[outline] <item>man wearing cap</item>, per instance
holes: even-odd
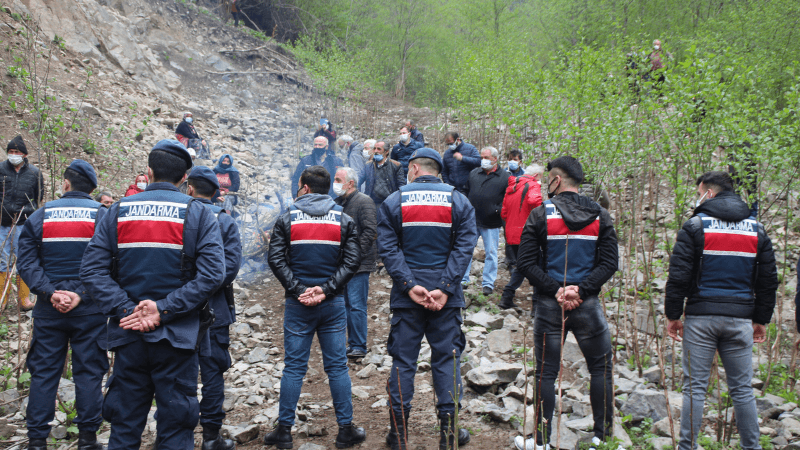
[[[95,233],[84,254],[80,272],[81,280],[104,314],[110,318],[108,325],[108,347],[116,352],[114,370],[107,384],[107,392],[103,402],[103,418],[112,425],[108,449],[138,449],[154,396],[158,408],[157,429],[159,448],[193,448],[194,442],[193,431],[199,419],[199,406],[197,398],[198,356],[196,352],[201,338],[208,339],[207,327],[213,319],[207,301],[225,279],[225,262],[219,225],[211,209],[177,190],[192,162],[186,148],[176,140],[162,140],[155,145],[148,157],[148,174],[152,181],[144,192],[122,199],[113,205],[97,225]]]
[[[285,367],[281,379],[278,423],[274,430],[265,436],[263,444],[289,450],[293,445],[291,429],[295,422],[296,409],[307,370],[311,347],[315,334],[320,346],[339,430],[336,439],[336,448],[350,447],[366,440],[364,429],[353,425],[352,391],[345,350],[346,308],[342,293],[359,266],[360,253],[355,222],[326,193],[331,182],[329,173],[323,166],[313,166],[304,170],[300,176],[297,199],[287,212],[279,217],[273,229],[269,247],[268,264],[285,291],[284,332]]]
[[[3,244],[0,256],[0,286],[4,286],[13,263],[9,265],[12,256],[18,247],[18,241],[22,228],[28,217],[36,210],[43,199],[43,178],[39,169],[28,163],[27,158],[28,151],[21,136],[17,136],[7,144],[8,160],[0,165],[0,177],[2,181],[2,198],[0,204],[2,211],[0,222],[0,240]],[[30,292],[28,287],[21,277],[16,277],[18,288],[18,296],[20,307],[24,310],[32,309],[33,305],[30,299]]]
[[[188,178],[188,194],[211,209],[219,221],[225,256],[225,278],[221,288],[212,295],[210,302],[216,317],[213,325],[209,330],[209,347],[204,340],[200,350],[200,368],[202,384],[202,400],[200,404],[200,422],[203,428],[203,439],[202,450],[229,450],[235,448],[235,442],[224,439],[218,434],[226,414],[223,409],[224,395],[224,374],[231,365],[231,359],[228,350],[230,340],[229,333],[229,325],[235,321],[235,310],[232,286],[241,265],[242,251],[239,231],[232,217],[224,212],[221,207],[214,205],[211,199],[220,187],[216,174],[209,167],[200,166],[193,168]]]
[[[594,421],[593,434],[587,437],[592,440],[589,448],[594,449],[611,435],[614,401],[612,351],[609,330],[599,297],[602,287],[616,272],[618,265],[617,237],[609,213],[590,198],[579,195],[578,190],[584,177],[581,164],[574,157],[562,156],[548,163],[548,200],[532,211],[522,231],[518,253],[517,268],[535,286],[536,304],[534,331],[537,388],[537,413],[536,436],[527,438],[518,435],[515,441],[516,448],[523,450],[547,448],[551,437],[552,421],[555,403],[555,381],[559,373],[562,330],[573,333],[584,356],[591,376],[590,399]]]
[[[406,449],[408,445],[407,430],[421,341],[426,338],[431,347],[431,366],[440,424],[440,449],[453,448],[457,437],[459,446],[466,444],[470,437],[466,429],[458,429],[454,423],[456,407],[460,407],[462,392],[459,360],[465,345],[465,337],[461,329],[461,311],[465,303],[460,280],[469,262],[478,237],[475,222],[475,212],[466,197],[437,177],[442,167],[441,156],[432,148],[420,148],[410,155],[408,177],[410,184],[403,186],[383,202],[378,213],[378,249],[387,270],[394,281],[390,296],[392,313],[387,349],[393,363],[387,389],[390,397],[390,432],[386,440],[392,449]]]
[[[327,151],[328,145],[327,137],[322,136],[318,136],[314,138],[312,154],[301,158],[292,177],[292,195],[296,198],[298,191],[298,183],[303,172],[308,168],[314,166],[321,166],[328,172],[331,183],[328,194],[334,200],[337,196],[333,189],[333,179],[338,168],[344,166],[343,161],[332,152]]]
[[[33,212],[21,229],[17,266],[20,275],[40,299],[34,307],[33,343],[27,357],[27,366],[32,377],[26,415],[29,450],[46,450],[46,442],[51,430],[50,422],[54,419],[57,390],[69,347],[72,347],[72,363],[76,393],[77,416],[75,420],[79,431],[78,450],[99,450],[104,447],[96,442],[96,433],[101,423],[102,379],[109,367],[105,349],[105,318],[78,278],[81,256],[94,232],[95,223],[107,209],[89,196],[97,185],[95,171],[89,163],[76,158],[65,171],[62,186],[62,197]]]

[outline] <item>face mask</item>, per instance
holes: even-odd
[[[23,161],[23,156],[21,155],[10,155],[9,154],[8,159],[10,163],[15,166],[20,165]]]
[[[514,160],[510,161],[509,160],[508,166],[510,170],[515,171],[519,169],[519,162]]]
[[[408,141],[409,138],[409,134],[401,134],[400,137],[400,142],[404,142]]]
[[[556,192],[550,190],[550,187],[554,181],[556,181],[555,179],[549,183],[548,186],[548,198],[552,198],[556,196]]]
[[[191,124],[193,122],[193,118],[192,117],[188,117],[184,120],[188,123]]]
[[[140,182],[136,183],[137,187],[142,190],[145,190],[147,186],[147,183],[143,182]]]
[[[449,145],[448,144],[447,150],[452,151],[454,151],[457,147],[458,146],[454,143]]]
[[[376,154],[373,156],[373,160],[376,162],[381,162],[384,158],[385,157],[381,154]]]
[[[325,153],[326,149],[324,148],[314,148],[312,151],[312,155],[316,158],[318,158],[322,156]]]
[[[492,168],[494,164],[493,163],[491,160],[487,159],[482,159],[481,162],[481,168],[485,170],[488,170]]]
[[[343,183],[333,183],[333,189],[334,193],[338,196],[340,196],[344,195],[345,191],[343,188]]]
[[[657,50],[661,49],[660,48],[660,46],[658,45],[654,45],[654,49]]]
[[[413,181],[411,177],[411,176],[410,172],[407,176],[407,184],[411,184]]]
[[[705,198],[709,191],[707,190],[701,197],[701,198],[697,200],[695,204],[695,208],[699,207]]]
[[[364,158],[367,159],[368,159],[371,153],[369,150],[363,150],[362,153]]]

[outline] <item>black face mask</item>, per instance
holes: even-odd
[[[556,196],[557,195],[555,192],[550,190],[550,186],[552,185],[553,181],[557,181],[555,179],[548,184],[548,198],[552,198]],[[559,184],[560,186],[560,181]]]
[[[313,148],[312,153],[312,155],[316,158],[320,158],[326,151],[326,149],[324,148]]]

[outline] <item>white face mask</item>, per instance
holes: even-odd
[[[363,150],[362,153],[364,158],[367,159],[369,158],[372,153],[370,150]]]
[[[410,137],[409,134],[401,134],[400,137],[400,142],[404,142],[408,141],[409,137]]]
[[[23,161],[24,157],[21,155],[8,155],[8,159],[11,164],[15,166],[20,165]]]
[[[457,148],[457,144],[455,143],[451,144],[449,144],[447,148],[449,151],[453,151]]]
[[[187,117],[185,120],[186,122],[191,124],[193,122],[193,118],[191,117]]]
[[[333,189],[334,193],[338,196],[340,196],[344,195],[345,191],[343,187],[343,183],[333,183]]]
[[[487,159],[482,159],[481,162],[481,168],[485,170],[488,170],[492,168],[494,164],[491,160]]]
[[[515,171],[519,169],[519,162],[515,160],[512,160],[508,162],[508,166],[510,170]]]
[[[412,179],[411,175],[411,171],[409,169],[409,172],[407,176],[407,184],[411,184],[415,178]]]
[[[137,187],[142,190],[145,190],[147,186],[147,183],[145,182],[140,182],[136,183]]]
[[[654,49],[657,50],[661,49],[660,48],[660,46],[658,45],[654,45]]]
[[[705,198],[709,191],[707,190],[701,197],[701,198],[697,200],[695,204],[695,208],[699,207]]]

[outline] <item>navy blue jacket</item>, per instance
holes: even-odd
[[[221,287],[229,286],[235,279],[241,266],[242,258],[242,249],[239,230],[234,220],[230,215],[223,212],[221,207],[212,204],[210,200],[197,197],[196,201],[207,205],[217,217],[220,228],[225,258],[225,277]],[[213,325],[214,328],[226,328],[235,321],[235,309],[228,306],[223,289],[221,288],[213,294],[210,300],[211,304],[216,316]]]
[[[402,170],[398,162],[391,160],[386,160],[380,170],[377,167],[377,163],[373,161],[365,165],[359,174],[358,185],[365,184],[364,194],[372,198],[377,203],[379,203],[378,199],[373,195],[375,186],[376,172],[380,171],[390,175],[387,181],[394,191],[405,185],[407,180],[407,176]]]
[[[754,323],[765,324],[770,322],[776,301],[776,290],[779,284],[772,244],[762,225],[750,219],[750,208],[734,192],[721,192],[713,198],[707,200],[694,210],[694,217],[685,222],[678,234],[670,261],[665,298],[665,313],[668,319],[677,320],[683,315],[717,315],[751,319]],[[704,228],[710,220],[717,220],[717,228],[731,228],[731,224],[738,224],[728,231],[752,230],[748,236],[734,233],[712,238],[708,237]],[[747,258],[743,256],[755,252],[754,257]]]
[[[442,181],[455,187],[459,192],[464,193],[468,192],[468,187],[469,175],[472,170],[480,166],[481,162],[480,154],[474,145],[462,142],[454,151],[446,150],[443,157]],[[452,155],[459,151],[463,157],[461,161],[456,160]]]
[[[409,140],[408,144],[398,143],[392,148],[391,159],[393,159],[400,162],[405,175],[407,176],[409,160],[414,151],[425,146],[423,144],[413,138]]]
[[[169,250],[160,243],[148,251],[144,248],[138,249],[140,257],[135,263],[136,274],[124,273],[121,263],[120,279],[131,279],[130,283],[116,281],[112,276],[113,241],[118,236],[113,224],[123,202],[115,203],[97,225],[94,235],[83,256],[80,272],[81,280],[96,301],[101,311],[110,318],[108,334],[110,349],[141,339],[151,343],[166,340],[175,348],[196,349],[199,328],[199,308],[221,285],[224,279],[225,263],[220,227],[212,211],[201,203],[196,201],[185,212],[183,223],[185,239],[182,246],[188,256],[194,256],[196,273],[192,279],[160,298],[148,298],[155,301],[161,317],[161,325],[151,332],[143,333],[119,328],[119,320],[131,314],[140,300],[148,299],[141,292],[163,291],[163,285],[174,285],[176,280],[162,274],[175,272],[176,267],[165,262],[164,253]],[[178,188],[169,183],[157,182],[149,185],[145,192],[126,198],[130,201],[172,202],[187,204],[191,198],[179,192]],[[164,236],[152,237],[159,240]]]
[[[430,291],[439,289],[449,296],[445,307],[465,308],[465,303],[460,281],[471,259],[478,236],[475,220],[475,211],[465,196],[454,190],[452,197],[452,245],[446,265],[443,269],[433,269],[429,268],[411,269],[408,264],[401,245],[402,234],[411,231],[410,227],[402,228],[401,192],[395,192],[386,199],[380,207],[378,217],[378,249],[387,271],[394,281],[390,296],[392,308],[423,308],[408,297],[408,291],[416,285],[421,285]],[[410,186],[422,183],[443,183],[437,177],[430,175],[418,176]]]
[[[316,165],[321,165],[330,173],[331,185],[329,191],[330,198],[334,199],[338,196],[333,191],[333,182],[337,169],[345,166],[342,160],[338,157],[331,153],[327,153],[325,160],[320,164],[313,154],[302,157],[296,168],[291,180],[292,197],[296,197],[298,189],[298,183],[303,171],[307,168]]]
[[[423,134],[416,128],[414,128],[414,129],[410,131],[410,135],[411,139],[415,140],[424,145],[422,146],[424,147],[425,142]]]
[[[43,261],[40,250],[43,234],[43,226],[46,209],[69,205],[94,209],[97,215],[95,221],[99,222],[106,210],[101,204],[93,200],[89,194],[77,192],[67,192],[59,199],[47,203],[44,208],[40,208],[33,213],[24,224],[19,239],[17,267],[22,278],[39,299],[36,303],[33,313],[33,318],[58,318],[99,314],[100,310],[81,282],[79,276],[80,260],[88,242],[61,242],[53,244],[61,246],[69,245],[74,247],[74,261]],[[55,309],[49,300],[55,290],[63,290],[77,293],[81,298],[81,302],[71,311],[65,314]],[[62,275],[61,280],[53,281],[47,275],[46,268],[52,268],[51,264],[58,264],[61,272],[71,271],[75,273]]]

